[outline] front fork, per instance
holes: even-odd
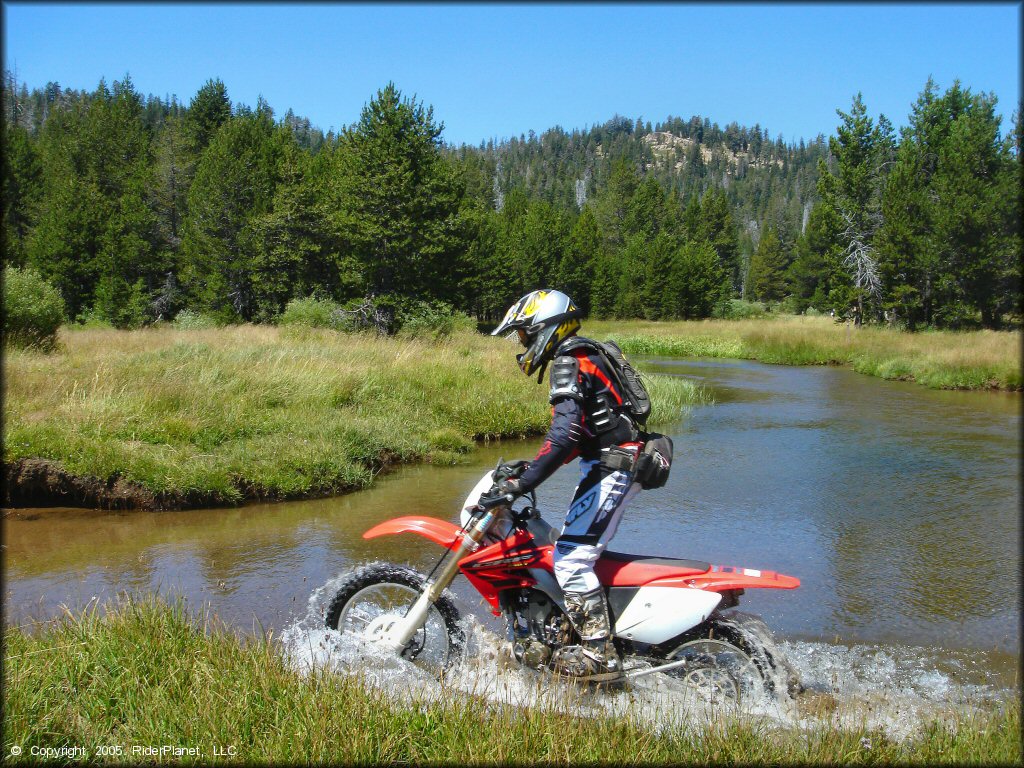
[[[383,634],[380,641],[393,652],[399,653],[406,648],[418,629],[424,625],[430,607],[453,581],[458,572],[460,561],[469,553],[476,549],[494,518],[494,510],[488,510],[467,529],[458,548],[451,551],[450,559],[443,566],[439,574],[432,580],[427,582],[419,597],[404,617],[395,620]]]

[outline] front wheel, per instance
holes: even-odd
[[[426,586],[426,578],[412,568],[383,563],[358,567],[347,576],[331,601],[326,612],[326,627],[339,631],[344,643],[372,643],[390,617],[403,618]],[[458,659],[464,644],[464,633],[459,623],[459,613],[450,597],[443,595],[429,608],[425,624],[418,629],[401,656],[433,674],[440,675]]]

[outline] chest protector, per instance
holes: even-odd
[[[579,364],[569,353],[579,349],[595,353],[604,364],[604,368],[611,378],[611,384],[622,399],[621,407],[599,396],[596,400],[605,400],[602,407],[598,406],[590,423],[601,433],[614,426],[617,420],[611,417],[613,409],[622,411],[637,425],[642,427],[650,416],[651,410],[650,397],[638,373],[626,359],[620,348],[613,342],[600,342],[582,337],[572,337],[559,347],[555,364],[565,356]],[[568,380],[569,370],[561,371],[559,377],[559,396],[573,395],[563,387],[570,389],[576,385],[578,366],[572,373],[572,381]],[[552,401],[556,395],[556,372],[552,370]],[[591,417],[591,407],[584,401],[584,406]]]

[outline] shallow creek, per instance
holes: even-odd
[[[741,609],[762,616],[811,689],[855,696],[912,696],[921,707],[964,696],[985,698],[1019,684],[1020,520],[1020,394],[934,391],[912,384],[882,381],[839,368],[770,366],[744,361],[692,361],[646,360],[646,369],[695,379],[711,390],[715,404],[695,407],[665,431],[674,436],[677,456],[668,486],[639,496],[622,522],[613,550],[695,558],[719,564],[771,569],[800,577],[803,586],[795,591],[749,591],[741,600]],[[329,642],[315,625],[331,581],[355,563],[386,559],[430,570],[440,550],[424,539],[410,535],[365,541],[361,532],[388,517],[417,513],[455,520],[460,502],[482,473],[499,459],[532,457],[539,440],[483,446],[458,467],[403,467],[366,491],[334,499],[167,513],[111,513],[58,509],[16,509],[4,519],[4,617],[8,624],[46,618],[127,591],[182,595],[198,609],[205,605],[238,629],[269,628],[316,659]],[[565,467],[543,486],[538,498],[547,518],[557,523],[577,477],[576,466]],[[491,633],[501,630],[459,579],[454,590],[478,625],[481,649],[494,651]]]

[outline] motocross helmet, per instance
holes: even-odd
[[[500,335],[517,330],[521,344],[527,349],[524,353],[516,356],[519,365],[526,375],[530,376],[549,362],[561,342],[581,329],[580,317],[582,312],[565,293],[555,290],[542,289],[534,291],[519,299],[508,311],[492,335]]]

